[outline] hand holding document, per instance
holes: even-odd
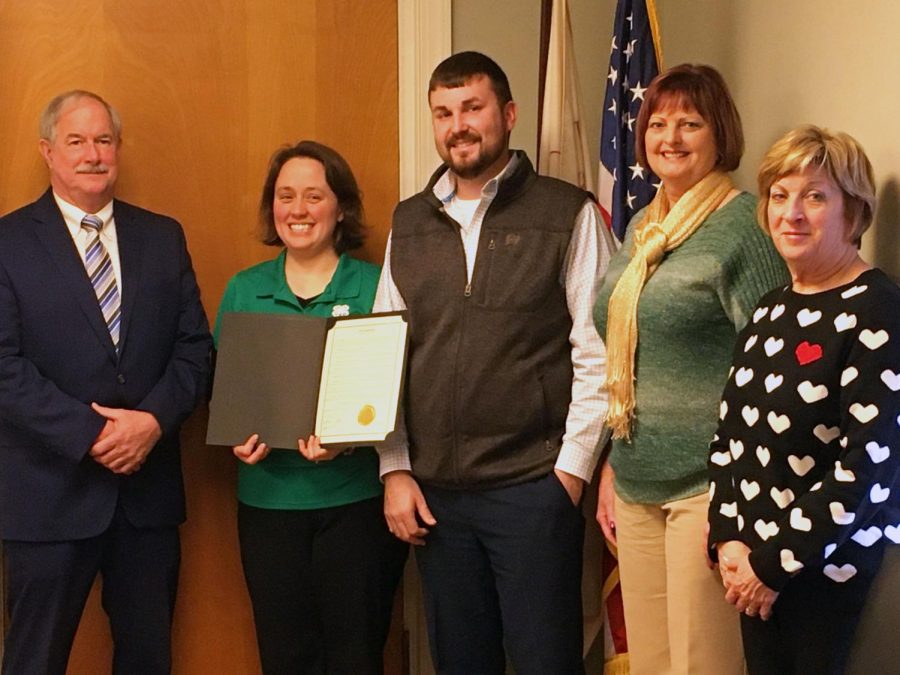
[[[207,440],[209,444],[234,446],[244,442],[252,432],[271,447],[296,449],[298,440],[317,435],[322,446],[358,445],[382,441],[394,431],[405,368],[408,325],[403,312],[334,319],[303,316],[235,313],[223,316]]]

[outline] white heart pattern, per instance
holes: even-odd
[[[870,500],[873,504],[881,503],[887,500],[890,494],[890,487],[881,487],[880,483],[876,483],[871,489],[869,494]]]
[[[841,297],[844,299],[848,299],[864,292],[867,290],[867,285],[861,285],[857,286],[854,286],[846,290],[841,293]]]
[[[841,448],[846,449],[848,444],[849,440],[847,436],[843,436],[839,441],[839,446],[840,444]]]
[[[846,512],[844,505],[840,502],[834,501],[829,504],[829,509],[834,523],[838,525],[845,526],[854,522],[855,518],[855,512]]]
[[[864,329],[859,335],[859,341],[863,343],[868,348],[873,351],[877,349],[887,342],[889,338],[888,333],[883,329],[873,332],[868,329]]]
[[[769,522],[759,519],[754,524],[754,529],[760,538],[765,541],[769,538],[778,534],[779,530],[778,524],[773,521]]]
[[[784,377],[780,374],[770,373],[765,379],[764,383],[767,393],[770,393],[779,387],[783,383]]]
[[[822,317],[822,312],[818,310],[811,311],[804,307],[796,316],[798,323],[802,328],[816,323]]]
[[[900,390],[900,373],[895,373],[890,369],[886,369],[881,374],[880,378],[890,390],[895,392]]]
[[[744,528],[744,519],[743,515],[739,514],[737,516],[737,526],[739,531],[742,531]]]
[[[728,406],[727,402],[723,400],[720,404],[720,420],[724,420],[728,410]]]
[[[710,482],[709,497],[709,501],[712,502],[716,489],[716,483],[713,481]]]
[[[729,440],[729,449],[732,456],[734,460],[738,460],[742,455],[744,451],[744,446],[741,440]]]
[[[807,455],[801,458],[791,454],[788,458],[788,463],[792,470],[800,477],[805,476],[815,465],[815,461],[812,456]]]
[[[756,455],[762,467],[766,467],[771,459],[771,455],[770,451],[767,447],[763,446],[757,446],[756,451]]]
[[[753,323],[758,323],[761,319],[765,317],[768,312],[769,308],[767,307],[760,307],[754,312],[753,319]]]
[[[746,479],[742,479],[740,486],[741,491],[747,501],[753,500],[760,492],[760,487],[758,482],[754,481],[747,481]]]
[[[804,516],[802,509],[796,506],[791,512],[790,517],[790,524],[795,530],[807,532],[811,531],[812,524],[811,520]]]
[[[792,574],[797,572],[803,568],[803,564],[795,559],[794,554],[790,549],[782,549],[780,552],[781,567],[787,572]]]
[[[854,380],[858,375],[858,371],[855,367],[851,366],[843,370],[841,377],[840,383],[842,387],[845,386]]]
[[[834,324],[837,332],[842,332],[856,327],[857,323],[857,317],[853,314],[842,313],[834,319]]]
[[[826,559],[837,549],[837,545],[833,543],[830,543],[824,547],[824,558]]]
[[[780,317],[784,313],[785,309],[785,305],[779,304],[774,306],[770,315],[770,320],[773,321]]]
[[[794,501],[795,497],[793,491],[789,488],[780,491],[776,487],[772,487],[770,491],[770,496],[779,508],[784,509]]]
[[[758,421],[759,417],[759,411],[757,408],[749,406],[743,406],[741,413],[743,418],[746,424],[751,427]]]
[[[849,483],[855,481],[855,475],[852,470],[844,469],[840,461],[836,461],[834,474],[837,481]]]
[[[827,427],[823,424],[818,424],[813,430],[813,435],[819,440],[826,445],[836,439],[840,434],[840,428],[837,426],[831,427]]]
[[[741,367],[736,371],[735,378],[735,383],[739,388],[745,386],[748,382],[752,380],[754,374],[753,370],[749,368]]]
[[[879,411],[877,406],[874,404],[863,405],[859,403],[854,403],[850,406],[849,411],[859,422],[864,424],[870,421],[876,417]]]
[[[791,422],[788,416],[785,413],[780,415],[771,410],[767,416],[767,421],[772,429],[778,434],[780,434],[787,430],[791,426]]]
[[[879,464],[887,459],[890,454],[890,450],[888,446],[880,446],[876,441],[872,441],[866,444],[865,449],[873,463]]]
[[[806,403],[810,404],[826,398],[828,395],[828,389],[824,384],[818,385],[813,385],[810,380],[805,380],[798,385],[797,390],[801,397]]]
[[[754,335],[750,336],[745,343],[744,349],[745,353],[749,351],[756,343],[758,339],[758,336],[754,334]]]
[[[814,492],[818,490],[822,487],[822,481],[818,481],[810,488],[810,492]]]
[[[727,466],[731,461],[731,456],[729,452],[723,452],[719,451],[714,453],[710,456],[710,460],[715,464],[719,466]]]
[[[766,354],[770,357],[779,352],[784,347],[784,341],[780,338],[770,337],[764,342],[764,347]]]
[[[847,563],[839,567],[832,564],[826,565],[823,569],[823,573],[832,580],[838,583],[843,583],[856,575],[857,569],[851,563]]]
[[[719,510],[722,515],[729,518],[734,518],[737,514],[737,506],[736,502],[730,502],[728,503],[722,503]]]
[[[870,547],[882,537],[882,533],[881,529],[875,526],[871,526],[868,528],[859,530],[852,535],[851,538],[863,547]]]
[[[884,533],[885,537],[891,541],[896,544],[900,544],[900,524],[896,525],[889,525],[884,529]]]

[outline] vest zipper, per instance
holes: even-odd
[[[491,234],[487,249],[493,252],[496,248],[495,240]],[[464,297],[470,297],[472,293],[471,290],[471,281],[466,285],[464,293]],[[490,272],[490,264],[488,269]]]

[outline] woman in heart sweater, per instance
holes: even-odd
[[[872,168],[861,146],[848,135],[806,126],[791,131],[772,146],[759,169],[759,218],[791,272],[792,284],[765,295],[737,342],[733,366],[721,402],[719,428],[710,447],[710,548],[720,567],[728,600],[741,612],[745,654],[751,674],[843,673],[868,589],[877,574],[886,542],[900,542],[899,487],[900,452],[900,291],[893,281],[859,257],[859,239],[872,221],[875,200]]]

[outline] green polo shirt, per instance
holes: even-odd
[[[300,510],[338,506],[382,495],[382,487],[378,475],[378,459],[374,448],[367,447],[341,454],[333,460],[316,464],[305,459],[295,447],[289,449],[273,450],[264,460],[253,466],[240,463],[239,468],[238,498],[241,503],[260,508]],[[213,337],[218,341],[221,317],[228,312],[244,312],[305,315],[322,317],[371,313],[380,271],[376,266],[342,253],[331,281],[321,294],[305,307],[301,306],[287,284],[285,273],[285,250],[273,260],[261,263],[238,273],[229,281],[219,310]],[[247,429],[248,436],[256,430]]]

